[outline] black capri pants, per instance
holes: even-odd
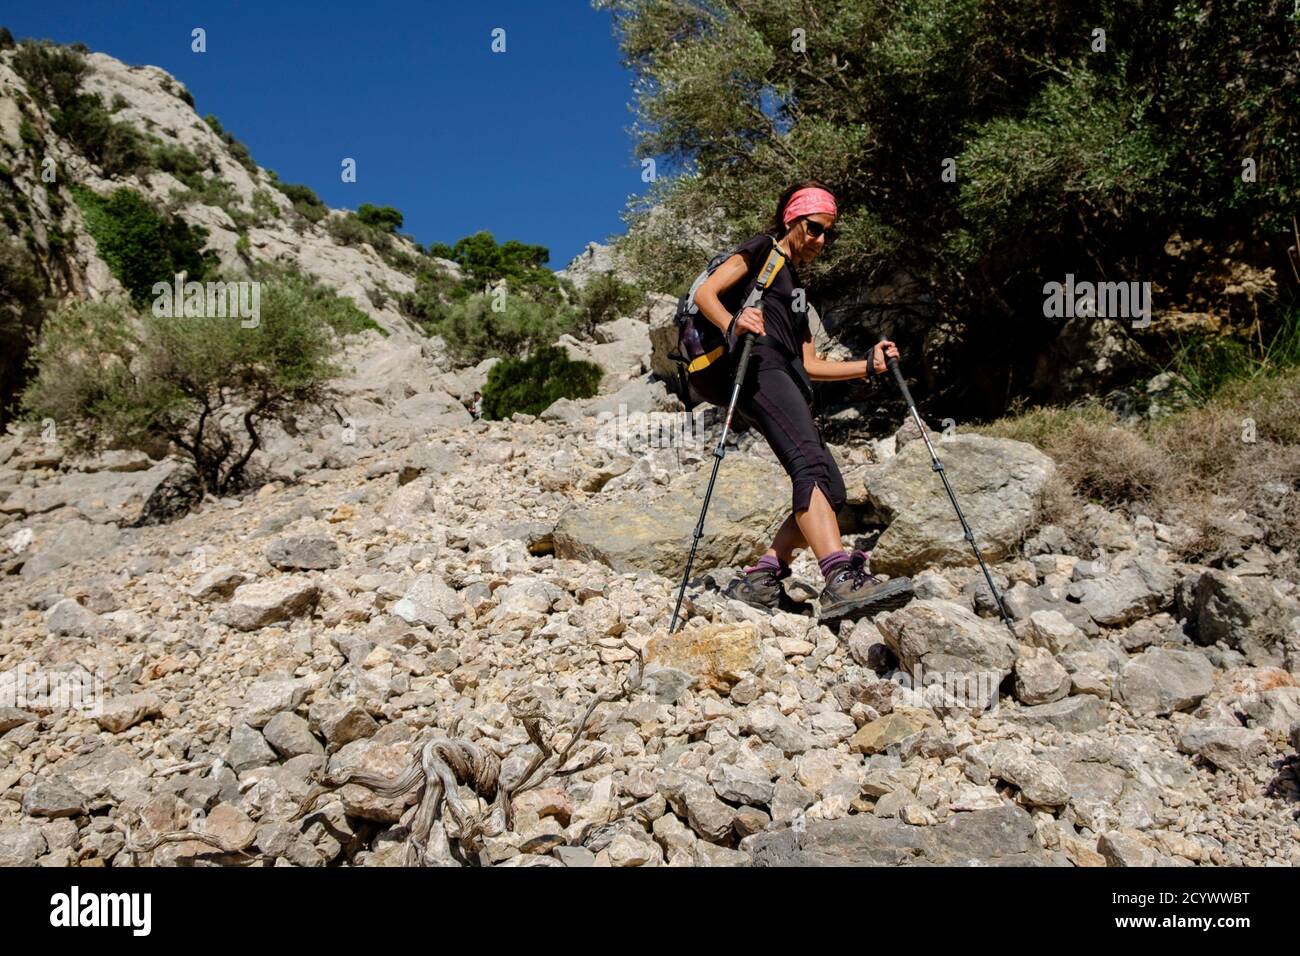
[[[846,490],[839,470],[814,422],[809,402],[796,379],[800,374],[780,352],[757,343],[753,347],[745,381],[738,396],[737,409],[765,438],[792,481],[792,509],[796,512],[808,509],[813,488],[818,486],[837,514],[846,503]],[[726,358],[691,376],[690,384],[701,397],[712,404],[725,408],[729,402],[740,350],[737,346]]]

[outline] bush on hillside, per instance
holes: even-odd
[[[54,132],[74,144],[87,159],[99,165],[106,175],[122,175],[137,172],[148,164],[148,151],[141,136],[130,126],[115,121],[97,93],[82,93],[79,88],[90,69],[80,52],[47,42],[24,41],[11,60],[14,71],[21,76],[38,105],[50,112]],[[39,137],[28,144],[29,148],[39,148]]]
[[[296,300],[299,307],[333,330],[340,337],[373,330],[383,336],[388,334],[350,299],[337,293],[314,277],[293,268],[259,260],[251,270],[252,278],[263,283],[279,297]]]
[[[72,50],[50,42],[23,41],[18,47],[10,61],[13,70],[22,78],[34,100],[44,109],[63,108],[74,100],[89,69],[84,57]]]
[[[371,245],[378,253],[388,250],[392,244],[391,233],[362,221],[355,213],[348,213],[332,216],[326,221],[326,230],[339,243],[350,246]]]
[[[601,369],[593,363],[571,360],[564,349],[554,346],[541,346],[526,358],[506,358],[492,366],[482,392],[484,417],[490,419],[505,419],[515,412],[538,414],[560,398],[579,399],[588,398],[596,394],[602,375]]]
[[[629,313],[643,298],[639,289],[609,273],[602,273],[590,278],[579,294],[577,308],[582,330],[589,336],[593,335],[597,325]]]
[[[123,187],[107,197],[102,197],[82,186],[72,186],[72,193],[82,211],[101,256],[138,306],[152,298],[152,286],[158,282],[171,282],[177,273],[185,273],[190,280],[200,280],[207,276],[215,260],[214,253],[202,251],[207,230],[159,213],[139,193]]]
[[[442,337],[449,352],[459,365],[473,364],[492,356],[511,357],[554,342],[558,336],[573,329],[575,318],[571,311],[551,307],[520,294],[507,291],[505,296],[473,294],[452,301],[440,309],[441,317],[427,324],[427,330]],[[493,308],[495,303],[503,304],[500,312]]]
[[[328,214],[328,207],[309,186],[285,183],[280,182],[274,171],[270,171],[272,182],[293,204],[295,211],[311,222],[318,222]]]
[[[390,206],[377,207],[368,203],[364,203],[359,206],[355,214],[357,220],[366,225],[386,232],[393,233],[402,226],[404,220],[400,211]]]
[[[427,333],[434,334],[437,326],[446,318],[449,305],[454,300],[467,298],[471,293],[466,285],[459,282],[442,267],[426,260],[416,268],[414,291],[398,296],[398,305],[402,313],[423,327]]]
[[[153,167],[172,175],[190,189],[201,190],[204,185],[206,172],[215,171],[212,164],[179,144],[167,144],[155,138],[150,157]]]
[[[326,296],[310,280],[281,275],[263,285],[258,324],[248,328],[240,318],[176,318],[136,312],[126,300],[77,304],[53,314],[47,321],[34,355],[37,376],[24,392],[24,408],[33,418],[54,418],[74,449],[89,450],[104,447],[152,447],[159,438],[170,440],[191,462],[201,491],[218,495],[237,492],[249,483],[251,458],[261,445],[265,422],[288,422],[295,412],[323,397],[326,381],[338,371],[328,360],[336,344],[330,328],[339,323]]]
[[[218,118],[211,114],[206,114],[203,121],[220,137],[236,161],[248,171],[255,181],[258,176],[258,167],[246,146],[223,128]]]

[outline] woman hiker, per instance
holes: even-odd
[[[866,361],[828,361],[816,355],[809,325],[802,283],[797,270],[816,258],[835,237],[836,201],[828,189],[816,180],[790,186],[782,193],[767,235],[757,235],[743,244],[696,290],[695,303],[704,316],[725,333],[774,243],[787,261],[763,295],[762,308],[745,309],[735,320],[735,332],[757,335],[736,408],[764,436],[792,481],[792,512],[782,524],[766,554],[724,593],[759,608],[798,609],[780,582],[790,575],[789,561],[796,550],[811,546],[826,582],[819,601],[821,621],[857,618],[904,605],[913,595],[910,579],[898,578],[882,583],[868,572],[866,552],[845,553],[836,516],[847,499],[842,477],[813,420],[811,382],[871,378],[887,372],[886,356],[898,358],[897,345],[887,340],[875,346]],[[722,359],[692,374],[689,381],[697,393],[714,405],[728,406],[740,350],[737,346]]]

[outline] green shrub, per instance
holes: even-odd
[[[13,49],[15,44],[13,36],[7,27],[0,26],[0,50]]]
[[[591,277],[579,294],[577,308],[582,328],[589,336],[593,334],[597,325],[625,314],[635,307],[642,299],[642,294],[638,288],[623,281],[608,272]]]
[[[345,245],[356,246],[368,243],[383,260],[396,269],[410,274],[418,271],[418,261],[399,247],[395,241],[394,223],[400,223],[400,213],[390,207],[377,211],[375,207],[363,205],[362,209],[368,211],[364,218],[359,212],[330,217],[326,223],[326,229],[335,240]]]
[[[482,392],[484,418],[501,420],[516,412],[538,414],[560,398],[581,399],[595,395],[602,376],[601,369],[593,363],[571,360],[563,349],[555,346],[541,346],[525,359],[505,358],[492,367]]]
[[[100,166],[106,175],[130,174],[140,169],[146,162],[147,153],[139,135],[132,127],[114,121],[98,94],[80,92],[81,83],[90,70],[84,58],[75,48],[64,48],[45,41],[40,43],[25,41],[12,58],[13,69],[21,76],[36,102],[50,113],[54,132],[72,142],[86,158]],[[42,146],[35,130],[24,131],[20,129],[20,135],[29,149],[36,150]]]
[[[55,113],[53,124],[54,131],[74,143],[86,158],[99,165],[107,176],[126,175],[138,173],[148,166],[148,152],[140,135],[130,125],[115,122],[97,94],[80,94],[72,105]]]
[[[255,189],[252,195],[251,202],[255,224],[261,225],[276,219],[279,215],[279,209],[270,193],[263,189]]]
[[[172,201],[179,204],[197,203],[224,209],[238,228],[245,228],[252,223],[255,217],[241,206],[241,198],[232,183],[217,176],[200,178],[196,188],[174,191],[171,197]]]
[[[389,233],[361,221],[355,214],[348,213],[341,215],[331,216],[326,224],[326,230],[334,239],[344,245],[355,246],[369,244],[378,251],[390,247],[392,239]]]
[[[253,278],[264,283],[278,295],[296,302],[296,307],[310,313],[341,337],[369,330],[387,336],[387,332],[349,299],[339,295],[314,277],[293,268],[260,261],[252,270]]]
[[[11,67],[23,80],[32,96],[43,109],[61,109],[72,103],[78,94],[82,81],[89,71],[89,67],[79,53],[47,41],[23,41],[10,61]]]
[[[328,214],[328,208],[319,198],[311,188],[304,185],[281,183],[272,170],[271,175],[273,183],[293,204],[295,211],[311,222],[318,222]]]
[[[957,168],[962,170],[958,209],[967,225],[956,232],[950,244],[963,266],[975,263],[992,251],[1050,246],[1059,227],[1054,221],[1062,201],[1074,208],[1085,222],[1108,218],[1110,209],[1151,204],[1169,158],[1155,130],[1143,117],[1142,105],[1127,99],[1122,87],[1079,67],[1062,80],[1048,84],[1023,117],[999,117],[988,122],[957,158]]]
[[[294,203],[294,210],[310,222],[320,222],[328,213],[328,209],[323,204],[317,205],[299,201]]]
[[[420,266],[419,257],[411,254],[394,245],[388,249],[380,251],[381,258],[393,268],[406,274],[414,274]]]
[[[256,179],[258,175],[258,168],[246,146],[223,128],[219,120],[212,114],[206,114],[204,118],[205,123],[219,136],[226,145],[236,161],[242,166]]]
[[[192,190],[200,190],[204,188],[205,178],[203,174],[212,168],[210,164],[183,146],[167,144],[155,139],[150,155],[150,159],[154,168],[172,175]]]
[[[402,312],[431,332],[446,316],[448,302],[453,299],[467,297],[470,293],[468,289],[456,280],[439,266],[426,262],[416,268],[414,292],[400,294],[398,304]]]
[[[138,306],[152,298],[152,286],[159,281],[170,282],[177,273],[185,272],[190,280],[200,280],[206,277],[215,258],[214,253],[202,251],[207,230],[190,226],[179,219],[160,214],[139,194],[127,188],[118,189],[110,197],[101,197],[83,186],[72,186],[72,193],[82,211],[101,256]]]
[[[403,225],[403,217],[400,211],[390,206],[378,207],[368,204],[362,204],[356,211],[355,216],[361,223],[392,234]]]
[[[33,125],[24,117],[20,122],[19,131],[20,139],[29,152],[35,152],[44,145],[42,137]]]
[[[475,364],[485,358],[493,356],[515,356],[553,342],[559,335],[572,330],[575,316],[570,310],[552,308],[518,293],[507,293],[503,300],[477,293],[453,300],[440,310],[440,317],[426,326],[427,330],[442,337],[450,354],[459,364]],[[504,308],[495,312],[492,305],[502,300]]]
[[[263,424],[271,420],[286,422],[294,413],[322,397],[325,382],[338,371],[328,360],[334,347],[329,318],[321,312],[322,299],[312,284],[281,276],[267,283],[260,299],[260,323],[249,329],[238,319],[158,317],[151,312],[138,314],[124,301],[78,304],[49,317],[35,353],[36,377],[23,393],[24,408],[34,418],[49,417],[68,426],[64,432],[73,448],[150,447],[160,438],[172,441],[190,460],[202,491],[220,495],[238,491],[247,484],[250,458],[261,445]]]

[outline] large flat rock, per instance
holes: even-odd
[[[963,512],[986,561],[995,562],[1011,556],[1016,544],[1037,522],[1043,487],[1056,470],[1053,460],[1027,443],[970,434],[935,441],[935,447]],[[866,477],[867,499],[888,526],[872,552],[872,569],[892,576],[912,574],[931,566],[962,566],[977,563],[923,441],[916,440]]]
[[[670,578],[679,578],[684,570],[711,469],[711,459],[676,477],[659,497],[649,498],[645,490],[615,492],[569,508],[562,515],[553,535],[555,557],[601,562],[618,571],[650,570]],[[792,507],[789,479],[777,463],[731,454],[722,463],[696,556],[695,569],[739,565],[760,555]]]

